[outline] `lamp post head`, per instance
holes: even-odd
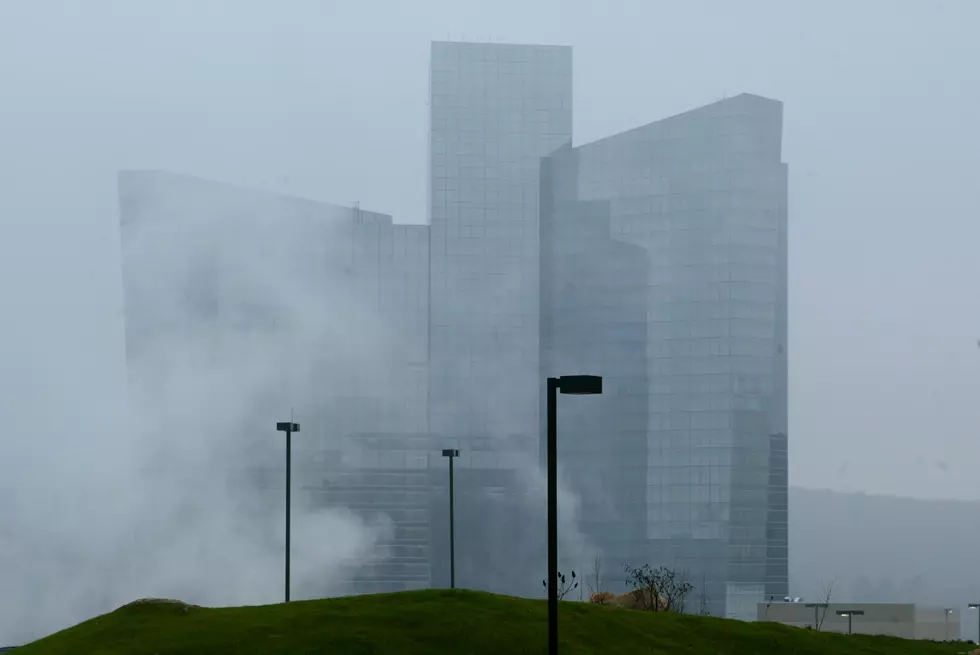
[[[300,426],[298,423],[290,422],[277,422],[276,427],[277,431],[287,432],[291,432],[295,433],[300,431]]]
[[[860,616],[864,615],[864,610],[839,610],[835,613],[839,616],[843,617]]]
[[[954,612],[953,608],[944,608],[944,611],[946,615],[950,615]]]
[[[442,456],[452,458],[459,456],[459,449],[442,449]]]
[[[601,376],[589,375],[573,375],[558,377],[558,386],[560,393],[568,395],[593,395],[602,394],[602,384],[603,380]]]
[[[980,603],[971,603],[967,605],[969,609],[975,609],[980,610]]]

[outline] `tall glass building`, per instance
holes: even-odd
[[[281,488],[277,449],[260,419],[298,401],[304,436],[298,443],[297,483],[311,507],[344,507],[392,529],[349,577],[346,592],[386,591],[448,584],[446,471],[440,448],[457,448],[457,580],[460,586],[531,595],[544,574],[544,498],[533,471],[542,453],[544,379],[557,374],[595,373],[605,378],[602,397],[563,397],[559,405],[559,469],[576,502],[577,553],[563,544],[562,562],[581,572],[600,554],[612,591],[622,591],[622,566],[668,566],[696,586],[687,608],[752,620],[759,600],[787,595],[787,171],[781,155],[782,104],[759,96],[741,95],[577,147],[572,142],[572,53],[569,47],[436,42],[430,55],[429,226],[396,225],[383,214],[245,190],[163,172],[125,172],[120,178],[127,341],[130,372],[145,404],[167,413],[181,362],[220,375],[256,358],[254,394],[222,414],[227,442],[241,452],[240,433],[255,434],[243,468],[276,462],[253,486]],[[293,362],[287,370],[266,360]]]
[[[563,396],[559,403],[558,463],[565,484],[575,493],[578,504],[576,522],[592,552],[577,553],[579,561],[567,563],[580,569],[592,567],[595,557],[600,555],[602,568],[619,580],[626,565],[637,566],[646,560],[646,516],[648,388],[647,354],[647,293],[650,264],[645,249],[610,236],[610,201],[577,199],[577,151],[568,145],[543,161],[541,179],[541,378],[577,373],[603,375],[603,395],[592,397]],[[546,455],[546,425],[542,425],[541,460]]]
[[[552,299],[542,344],[577,344],[570,352],[579,358],[592,358],[595,371],[613,378],[612,399],[561,411],[561,436],[580,451],[564,455],[573,462],[598,461],[585,444],[609,453],[628,452],[635,458],[642,452],[636,431],[646,432],[642,484],[637,483],[636,462],[624,457],[604,494],[617,512],[596,515],[612,532],[628,528],[611,526],[610,519],[643,504],[645,539],[632,550],[646,554],[633,564],[666,565],[687,576],[711,613],[752,620],[758,600],[787,594],[787,346],[786,293],[787,167],[781,160],[782,103],[750,95],[742,95],[575,148],[564,148],[544,162],[542,218],[553,234],[542,252],[553,251]],[[625,243],[643,250],[650,265],[646,272],[632,265]],[[624,541],[636,538],[632,530],[618,542],[608,534],[601,539],[617,554],[630,555]],[[634,295],[636,275],[645,275],[643,300]],[[603,413],[594,427],[574,413]],[[642,325],[644,345],[625,356]],[[604,288],[583,305],[584,287]],[[636,411],[645,411],[645,426],[637,425]],[[578,493],[590,494],[585,482],[577,484]],[[643,361],[645,376],[636,371],[635,361]]]
[[[572,59],[570,47],[438,42],[432,44],[430,90],[430,292],[429,427],[433,433],[452,437],[521,435],[536,443],[539,387],[538,346],[539,284],[539,161],[572,137]]]

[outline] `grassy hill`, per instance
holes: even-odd
[[[16,650],[17,655],[222,655],[332,653],[347,655],[391,653],[396,655],[546,653],[546,606],[543,601],[520,599],[478,592],[433,590],[427,591],[298,602],[268,606],[212,609],[167,602],[134,603]],[[840,655],[859,654],[919,655],[969,652],[970,645],[919,642],[880,637],[835,635],[790,628],[773,624],[753,624],[721,619],[651,613],[563,602],[560,609],[560,649],[563,655],[593,653],[605,655],[649,653],[707,653],[748,655],[756,653]]]

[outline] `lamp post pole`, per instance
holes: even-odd
[[[558,551],[557,547],[558,535],[557,498],[557,393],[576,395],[593,395],[602,393],[602,376],[576,375],[575,376],[549,377],[547,381],[547,486],[548,500],[547,505],[548,519],[548,631],[549,655],[557,655],[558,651]]]
[[[853,616],[864,616],[864,610],[839,610],[835,613],[839,616],[848,618],[848,635],[852,634],[852,622]]]
[[[286,500],[285,523],[285,603],[290,602],[290,565],[291,543],[291,434],[300,431],[300,424],[292,422],[277,422],[277,431],[286,432]]]
[[[548,520],[547,531],[548,581],[548,633],[549,655],[557,655],[558,628],[557,617],[558,595],[557,529],[557,393],[560,383],[558,378],[548,378],[547,383],[547,508]]]
[[[449,459],[449,504],[450,560],[450,588],[455,590],[455,557],[454,532],[454,459],[459,456],[459,450],[455,449],[443,449],[441,454]]]

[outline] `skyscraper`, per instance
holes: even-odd
[[[568,145],[543,161],[541,181],[541,378],[586,372],[603,376],[603,395],[594,397],[564,396],[559,404],[558,460],[561,474],[577,501],[577,529],[582,532],[591,551],[584,554],[590,567],[597,556],[604,571],[622,573],[625,566],[637,566],[647,561],[646,512],[648,395],[647,344],[649,255],[643,247],[610,237],[610,201],[577,200],[577,151]],[[543,438],[541,460],[546,452]],[[576,566],[582,570],[581,554]]]
[[[300,388],[315,419],[304,423],[304,440],[331,441],[309,459],[310,502],[388,516],[394,528],[366,569],[352,577],[350,590],[392,590],[444,583],[447,535],[443,447],[459,448],[458,577],[461,585],[522,594],[543,568],[543,495],[530,500],[528,471],[541,453],[544,378],[585,372],[606,378],[601,398],[563,398],[559,406],[559,469],[577,501],[576,525],[587,547],[571,564],[579,571],[601,554],[606,572],[644,564],[669,567],[694,585],[699,605],[712,613],[751,620],[762,597],[787,595],[787,172],[781,156],[782,104],[759,96],[741,95],[577,147],[572,144],[570,47],[434,42],[430,75],[429,226],[394,226],[388,216],[159,173],[124,173],[121,179],[128,352],[132,371],[169,371],[168,344],[189,338],[204,362],[240,365],[258,356],[255,370],[276,373],[243,411],[290,404]],[[157,394],[167,377],[144,378],[140,388]],[[268,366],[279,360],[302,363],[297,371]],[[499,534],[528,533],[518,543]]]
[[[538,365],[539,267],[538,204],[540,159],[570,140],[572,127],[571,49],[567,47],[437,42],[432,45],[430,89],[430,294],[429,424],[432,432],[446,436],[476,437],[522,435],[535,443],[538,429]]]
[[[752,620],[757,600],[787,594],[786,472],[787,394],[786,351],[787,174],[781,159],[782,103],[750,95],[742,95],[555,154],[545,162],[544,195],[555,201],[542,204],[543,220],[557,236],[542,251],[554,253],[553,297],[583,293],[573,286],[562,288],[560,266],[566,267],[565,278],[612,266],[628,257],[622,245],[604,252],[586,245],[607,239],[641,248],[650,260],[645,295],[645,351],[646,383],[645,542],[638,547],[647,554],[641,562],[668,566],[691,578],[713,612]],[[586,325],[593,325],[590,345],[575,346],[578,355],[629,344],[640,320],[625,308],[614,309],[609,286],[604,301],[597,297],[584,310],[576,302],[553,300],[545,344],[567,342]],[[562,439],[581,444],[600,440],[607,451],[630,447],[637,403],[627,385],[610,389],[624,410],[606,415],[600,428],[571,412],[602,412],[601,405],[564,410]],[[615,358],[610,350],[591,372],[640,381],[626,358]],[[624,475],[604,494],[630,496],[632,476]],[[625,292],[639,272],[613,275]],[[590,493],[583,484],[577,484],[579,493]],[[634,469],[622,463],[624,474]]]

